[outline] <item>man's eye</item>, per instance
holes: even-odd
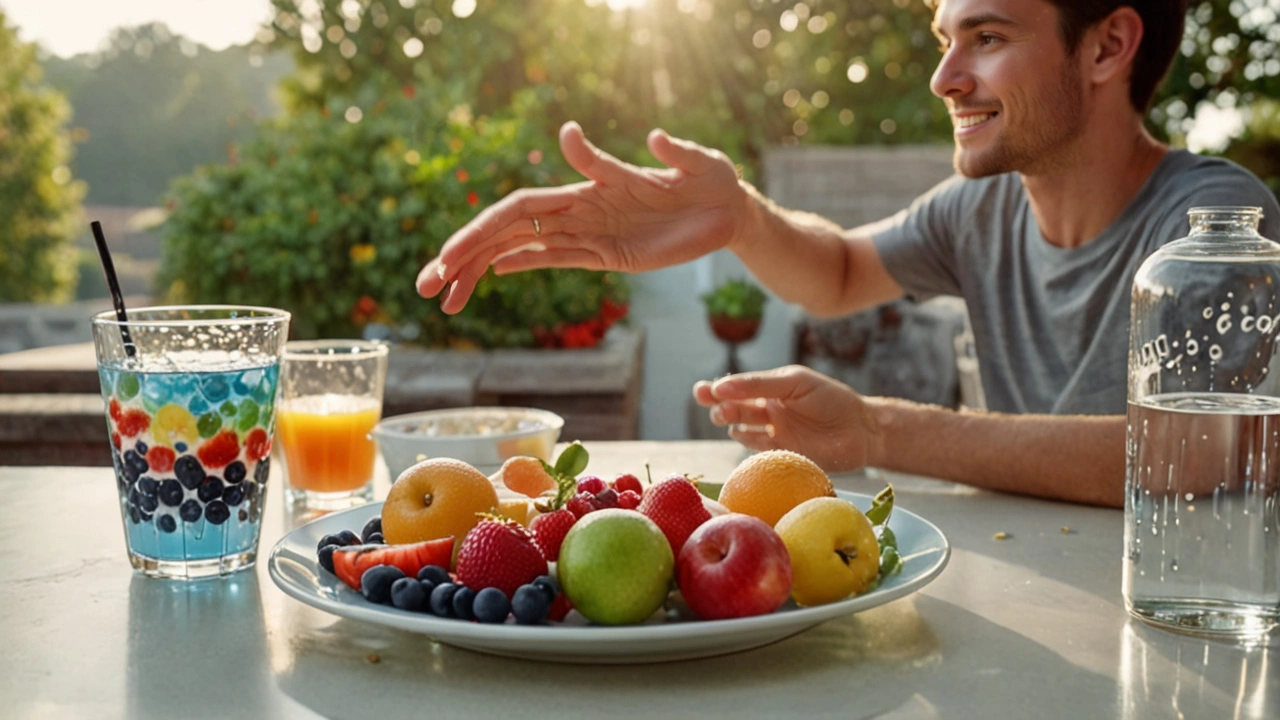
[[[980,45],[985,46],[993,45],[1000,40],[997,36],[986,34],[982,34],[978,36],[978,41]]]

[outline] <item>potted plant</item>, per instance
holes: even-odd
[[[762,320],[764,307],[768,298],[762,289],[746,278],[737,278],[725,282],[702,296],[713,333],[722,341],[734,345],[751,340],[757,333]]]

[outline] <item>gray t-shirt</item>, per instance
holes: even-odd
[[[1120,216],[1097,237],[1078,248],[1059,248],[1044,240],[1019,177],[1015,172],[976,180],[953,177],[935,187],[895,217],[892,226],[873,237],[880,256],[893,278],[912,296],[956,295],[964,299],[969,313],[986,401],[989,410],[1014,413],[1117,414],[1125,413],[1130,295],[1133,277],[1141,262],[1160,246],[1189,234],[1188,209],[1199,206],[1261,206],[1264,214],[1260,234],[1280,242],[1280,208],[1274,195],[1252,174],[1230,161],[1171,149]]]

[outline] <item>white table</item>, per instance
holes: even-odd
[[[884,606],[833,621],[771,646],[721,658],[653,665],[570,666],[501,659],[432,643],[424,637],[331,616],[288,599],[268,578],[264,560],[277,539],[298,520],[284,510],[277,477],[271,484],[258,568],[229,579],[189,584],[136,577],[127,564],[111,471],[106,468],[7,468],[0,474],[0,718],[216,718],[588,717],[1095,718],[1280,718],[1280,651],[1243,647],[1160,631],[1128,618],[1119,595],[1122,513],[997,495],[914,477],[893,476],[900,505],[936,522],[954,546],[949,567],[922,591]],[[651,463],[656,478],[679,469],[722,481],[745,453],[733,442],[594,442],[590,470],[607,477]],[[837,477],[839,487],[872,494],[883,486],[884,476]]]

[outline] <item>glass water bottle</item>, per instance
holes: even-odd
[[[1205,207],[1189,210],[1191,234],[1155,251],[1137,270],[1132,291],[1128,398],[1123,596],[1130,613],[1153,624],[1191,632],[1260,638],[1280,623],[1280,403],[1280,363],[1275,352],[1280,331],[1280,245],[1259,235],[1260,207]]]

